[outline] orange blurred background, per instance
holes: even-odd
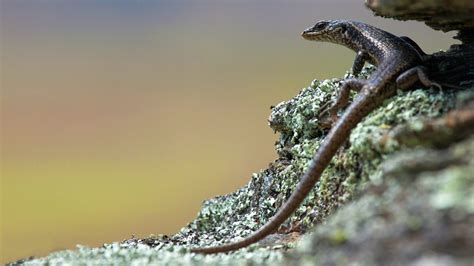
[[[111,0],[103,1],[3,0],[1,4],[1,132],[2,136],[1,225],[1,263],[33,255],[43,255],[53,250],[72,248],[77,244],[96,246],[106,242],[119,241],[134,235],[141,237],[151,234],[172,234],[194,218],[204,199],[231,192],[247,183],[252,173],[264,168],[276,157],[273,145],[276,137],[266,122],[271,106],[290,98],[315,78],[340,77],[352,64],[354,53],[342,47],[305,41],[298,34],[319,19],[337,18],[354,19],[370,23],[395,33],[412,37],[428,52],[445,49],[452,43],[451,34],[436,32],[418,22],[399,22],[373,17],[360,1],[256,1],[188,1]]]

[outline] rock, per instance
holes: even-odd
[[[471,0],[452,0],[448,1],[442,0],[419,0],[415,1],[409,0],[365,0],[366,6],[370,8],[375,14],[379,16],[392,18],[400,20],[416,20],[425,22],[429,26],[437,30],[448,31],[459,30],[463,32],[471,32],[474,28],[474,2]]]
[[[433,146],[420,144],[414,148],[392,133],[403,124],[408,129],[417,128],[409,125],[436,119],[454,108],[466,105],[473,97],[460,92],[418,89],[398,94],[368,116],[352,133],[347,145],[342,148],[305,202],[278,232],[260,243],[232,253],[207,256],[188,253],[187,248],[191,246],[215,245],[244,236],[258,228],[270,218],[293,190],[307,164],[328,131],[314,118],[324,102],[333,97],[341,79],[315,81],[292,99],[274,106],[270,119],[270,126],[280,134],[276,147],[279,157],[267,169],[253,175],[248,184],[237,191],[205,202],[197,218],[174,236],[154,236],[143,239],[134,238],[96,248],[85,247],[53,253],[45,257],[20,261],[21,265],[56,264],[218,265],[266,264],[271,265],[284,265],[318,261],[323,265],[346,264],[350,262],[363,265],[378,264],[386,257],[392,262],[401,261],[414,265],[437,259],[458,265],[473,258],[468,251],[473,249],[470,228],[474,228],[473,220],[474,180],[473,172],[474,136],[467,134],[462,138],[452,138],[452,142],[444,140],[443,150],[432,150]],[[423,165],[421,158],[433,165],[433,160],[438,160],[438,168],[406,167],[406,162],[418,162],[410,165]],[[369,75],[373,67],[364,68],[363,75]],[[420,148],[432,156],[420,155]],[[298,240],[302,234],[306,235],[303,241]],[[297,244],[296,249],[286,252]]]

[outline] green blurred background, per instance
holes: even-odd
[[[41,255],[54,250],[72,248],[77,244],[96,246],[106,242],[122,240],[134,235],[141,237],[151,234],[173,234],[195,216],[203,200],[217,195],[231,192],[245,184],[253,173],[265,167],[276,157],[273,146],[276,137],[266,122],[272,105],[290,98],[315,78],[340,77],[352,64],[354,54],[345,48],[302,40],[298,33],[320,19],[337,18],[356,19],[376,25],[395,33],[412,37],[428,52],[445,49],[452,43],[451,34],[437,33],[420,23],[388,20],[373,17],[361,1],[261,1],[193,1],[99,0],[93,1],[1,0],[1,73],[2,105],[1,256],[1,263],[32,255]]]

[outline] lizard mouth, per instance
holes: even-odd
[[[307,40],[314,40],[319,38],[317,37],[321,35],[321,33],[320,32],[316,32],[311,28],[304,30],[301,34],[302,37]]]

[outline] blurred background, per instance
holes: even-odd
[[[373,17],[360,0],[312,0],[199,1],[95,0],[70,1],[36,0],[1,0],[1,138],[1,263],[33,255],[40,256],[50,251],[74,247],[78,244],[94,246],[135,236],[144,237],[153,234],[173,234],[195,217],[204,199],[231,192],[247,183],[252,173],[264,168],[276,157],[273,146],[276,136],[266,124],[271,106],[290,98],[316,78],[341,77],[352,65],[354,53],[344,47],[305,41],[298,34],[319,19],[338,18],[355,19],[379,26],[396,34],[411,36],[427,53],[447,48],[454,41],[451,34],[436,32],[418,22],[400,22]]]

